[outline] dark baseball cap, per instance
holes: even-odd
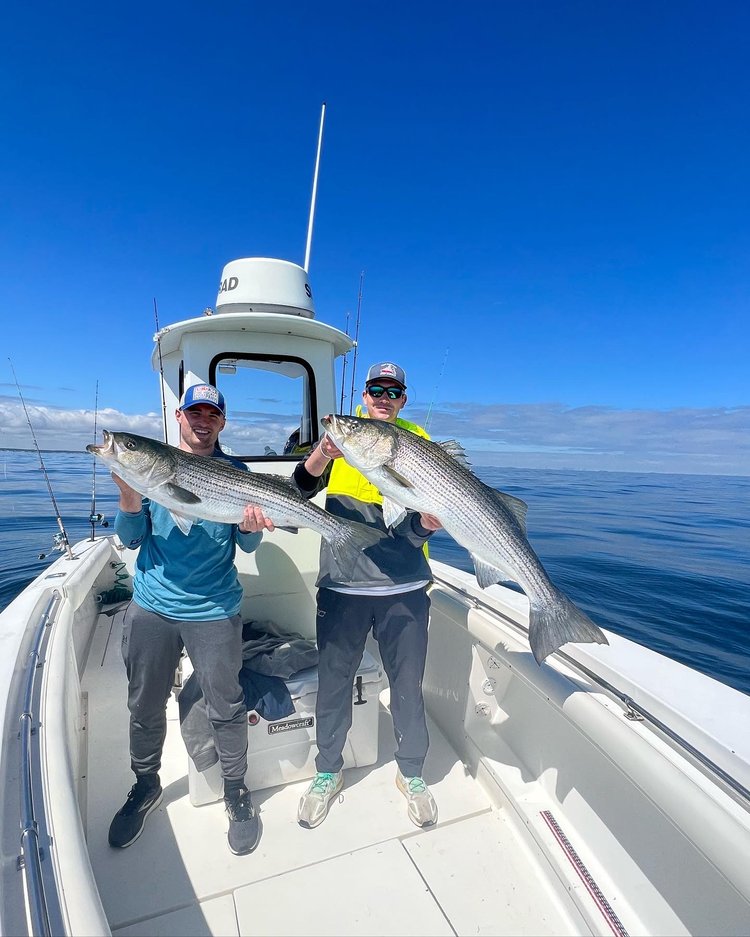
[[[404,370],[396,364],[389,362],[383,362],[371,366],[367,374],[366,381],[366,385],[385,378],[397,382],[405,389],[407,385]]]

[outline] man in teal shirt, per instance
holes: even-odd
[[[116,475],[112,476],[120,490],[119,510],[115,520],[115,531],[127,548],[139,549],[133,587],[134,596],[124,616],[122,650],[127,670],[131,765],[137,781],[109,827],[109,844],[117,849],[129,846],[140,836],[147,816],[158,807],[162,797],[159,772],[166,729],[166,705],[182,650],[186,649],[205,698],[223,774],[225,806],[229,817],[228,847],[237,855],[250,853],[260,839],[260,822],[245,782],[247,767],[246,707],[238,676],[242,663],[241,587],[234,562],[236,546],[248,553],[256,550],[264,529],[273,530],[273,525],[256,505],[247,505],[240,525],[195,520],[187,536],[181,532],[166,507],[145,499]],[[247,466],[223,453],[217,441],[226,421],[224,396],[212,385],[200,384],[187,388],[175,413],[180,432],[179,448],[193,454],[225,459],[245,471]]]

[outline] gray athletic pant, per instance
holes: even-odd
[[[242,624],[240,615],[212,621],[179,621],[145,610],[131,600],[125,614],[123,624],[122,652],[128,676],[128,705],[130,712],[130,747],[132,771],[138,776],[159,771],[166,732],[166,705],[174,680],[175,672],[183,647],[187,650],[205,698],[226,787],[235,788],[246,779],[248,742],[245,700],[238,678],[242,663]]]
[[[370,629],[377,641],[390,686],[390,703],[397,745],[396,762],[405,777],[421,776],[429,744],[422,691],[427,648],[428,620],[430,601],[425,588],[388,596],[367,596],[346,594],[324,589],[318,590],[317,637],[319,656],[319,684],[316,708],[318,754],[316,760],[317,771],[336,773],[342,769],[344,744],[352,722],[352,688]]]

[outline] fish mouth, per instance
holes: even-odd
[[[103,432],[103,443],[100,445],[90,444],[86,446],[86,451],[87,451],[95,455],[102,456],[112,453],[114,448],[114,441],[113,434],[105,429]]]
[[[326,430],[331,429],[335,431],[345,431],[351,426],[354,421],[354,418],[339,414],[329,414],[321,418],[321,423]]]
[[[321,419],[321,423],[329,436],[335,440],[344,441],[349,435],[350,429],[346,422],[347,418],[340,415],[330,414],[325,416]]]

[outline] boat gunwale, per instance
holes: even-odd
[[[35,627],[33,642],[25,666],[22,711],[19,717],[21,813],[20,819],[21,837],[21,852],[19,866],[26,884],[28,914],[33,935],[45,936],[53,934],[51,906],[45,885],[42,866],[43,848],[40,843],[40,829],[46,829],[45,811],[38,812],[35,807],[34,788],[38,786],[42,776],[42,760],[39,750],[40,740],[38,730],[41,724],[41,685],[44,679],[45,653],[64,598],[56,587],[51,593]]]
[[[623,706],[623,714],[628,720],[645,722],[649,728],[670,740],[694,763],[706,770],[722,790],[743,809],[750,812],[750,789],[674,729],[627,693],[621,690],[594,670],[565,651],[559,649],[553,654],[573,670],[593,683],[609,697]],[[510,626],[527,640],[529,629],[519,621],[502,612],[483,596],[472,591],[471,574],[453,567],[448,568],[469,578],[465,587],[440,574],[439,567],[448,565],[432,561],[435,580],[451,592],[462,596],[476,609],[502,616],[506,625]],[[708,679],[713,679],[697,671],[690,671]],[[744,697],[739,691],[726,687]],[[642,645],[636,645],[640,648],[649,649]],[[514,596],[518,594],[505,589]],[[519,599],[524,600],[525,596],[519,595]],[[606,634],[612,634],[604,628]]]

